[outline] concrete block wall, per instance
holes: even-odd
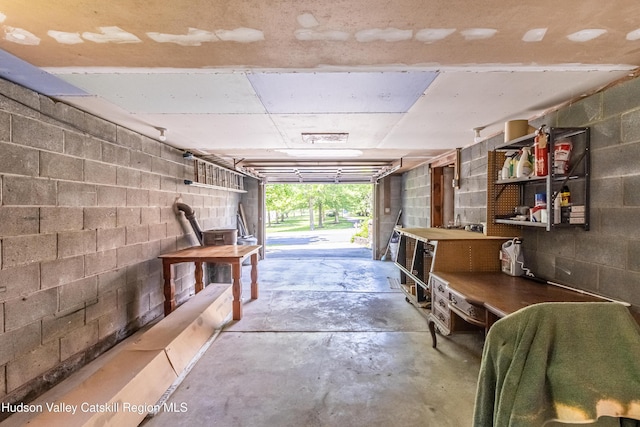
[[[543,119],[543,123],[560,127],[587,126],[591,128],[591,222],[589,232],[578,229],[546,233],[527,230],[523,236],[526,260],[540,276],[630,302],[635,310],[640,312],[640,228],[637,221],[640,216],[640,134],[640,79],[636,78],[625,82],[572,104]]]
[[[461,150],[460,159],[460,188],[454,191],[454,214],[460,217],[460,221],[462,225],[471,224],[478,224],[486,221],[487,215],[486,207],[487,187],[487,155],[488,141],[484,141]]]
[[[526,265],[539,277],[626,301],[632,304],[632,310],[640,312],[640,228],[637,220],[640,216],[640,95],[640,79],[636,78],[614,86],[531,121],[531,126],[591,127],[591,228],[589,232],[578,228],[548,232],[524,227],[523,232],[523,247]],[[504,141],[504,134],[499,134],[462,150],[461,185],[455,196],[456,214],[460,214],[462,225],[486,221],[487,152]],[[421,217],[420,208],[429,197],[430,186],[423,181],[425,165],[404,174],[403,181],[403,205],[408,212],[405,226],[428,226],[428,211]]]
[[[189,223],[172,208],[176,200],[192,205],[203,228],[235,228],[239,193],[185,186],[182,181],[193,174],[190,162],[183,160],[181,151],[6,81],[0,80],[0,401],[17,402],[33,397],[72,371],[80,367],[137,329],[163,315],[162,271],[157,255],[197,244]],[[179,264],[175,269],[177,301],[182,304],[194,291],[193,266]]]
[[[402,224],[404,228],[419,227],[430,227],[430,194],[431,188],[429,168],[428,164],[424,164],[413,169],[403,174],[402,179],[402,196],[401,196],[403,213],[402,218]]]

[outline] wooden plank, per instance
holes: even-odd
[[[244,210],[243,205],[242,203],[239,203],[238,207],[239,209],[240,217],[242,221],[242,223],[246,232],[249,233],[249,231],[245,214]]]

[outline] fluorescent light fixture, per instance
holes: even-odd
[[[307,157],[325,158],[329,157],[334,158],[357,157],[362,155],[362,151],[358,150],[348,149],[334,149],[336,150],[328,149],[285,149],[281,150],[276,150],[276,151],[287,154],[288,156],[295,157],[302,157],[309,158]]]
[[[306,143],[315,144],[346,143],[349,135],[348,133],[301,133],[302,141]]]

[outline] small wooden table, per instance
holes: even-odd
[[[218,246],[197,246],[158,256],[163,261],[163,272],[165,301],[164,308],[165,316],[171,313],[176,308],[175,293],[175,283],[172,276],[172,265],[177,263],[190,262],[195,262],[195,290],[197,294],[204,288],[202,262],[231,264],[233,282],[232,286],[233,300],[233,320],[240,320],[242,316],[242,285],[241,281],[242,263],[246,258],[251,257],[251,299],[258,299],[258,252],[262,245],[220,245]]]

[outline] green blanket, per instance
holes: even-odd
[[[631,425],[636,425],[636,420],[640,420],[640,328],[625,307],[618,303],[546,303],[529,306],[496,322],[488,333],[481,363],[474,413],[474,427],[526,426],[539,427],[552,420],[578,424],[595,421],[602,416],[626,418]]]

